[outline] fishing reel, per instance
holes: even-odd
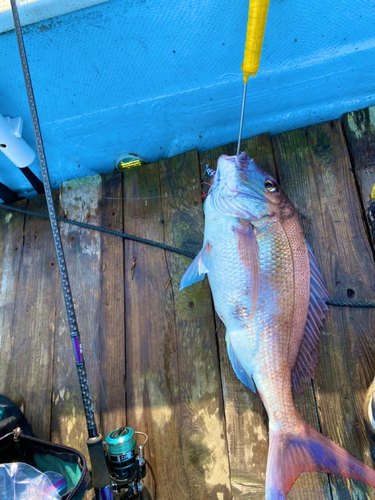
[[[140,498],[144,486],[142,481],[146,474],[146,461],[144,457],[144,447],[149,437],[144,433],[136,431],[128,427],[121,427],[108,434],[105,440],[106,444],[106,459],[108,468],[113,484],[112,484],[115,500],[135,500]],[[136,434],[144,436],[144,441],[138,445],[135,439]]]

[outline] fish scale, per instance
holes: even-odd
[[[206,224],[205,241],[216,242],[212,247],[212,266],[208,276],[215,303],[220,316],[227,328],[227,334],[237,358],[248,374],[252,376],[265,404],[269,416],[275,426],[280,419],[285,426],[294,417],[295,413],[292,401],[291,380],[289,375],[287,383],[284,382],[284,371],[294,366],[299,351],[287,349],[290,343],[299,347],[304,333],[301,321],[293,324],[291,319],[295,311],[294,296],[295,281],[293,273],[294,261],[298,257],[297,267],[301,270],[299,277],[301,284],[299,292],[300,300],[305,303],[304,307],[306,316],[309,298],[309,285],[308,281],[309,269],[306,245],[301,246],[304,240],[297,214],[289,224],[290,228],[288,237],[278,223],[271,226],[266,222],[255,226],[259,252],[261,282],[257,308],[253,320],[248,324],[252,308],[253,293],[247,293],[249,279],[248,272],[242,262],[238,252],[238,245],[233,235],[233,228],[239,223],[237,219],[226,215],[219,216],[207,199],[205,211],[207,220],[211,220],[211,224]],[[288,399],[288,406],[280,411],[280,404]],[[300,256],[296,256],[296,251],[292,252],[292,247],[298,247]],[[239,307],[247,312],[241,315],[237,313]],[[262,332],[262,342],[259,341],[259,332]]]
[[[208,274],[216,311],[226,326],[227,351],[234,370],[239,379],[255,393],[257,389],[269,416],[269,437],[270,441],[266,477],[266,500],[283,500],[302,471],[328,472],[359,480],[375,487],[375,472],[310,426],[296,410],[293,400],[292,386],[297,390],[303,388],[302,379],[309,381],[314,377],[317,365],[322,323],[326,309],[327,291],[316,260],[304,237],[302,227],[295,208],[275,180],[243,152],[240,156],[221,155],[210,191],[205,201],[205,229],[203,247],[182,278],[180,289],[203,279]]]

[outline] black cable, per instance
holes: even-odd
[[[137,242],[146,244],[179,254],[194,259],[196,255],[192,253],[169,246],[162,243],[157,242],[118,231],[107,228],[73,220],[61,217],[57,217],[57,221],[63,222],[83,228],[93,230],[112,235],[117,236]],[[49,218],[49,215],[45,213],[31,211],[17,207],[5,204],[0,204],[1,207],[7,210],[44,218]]]
[[[325,301],[327,305],[343,307],[356,307],[369,308],[373,308],[375,307],[375,303],[369,302],[360,302],[340,301],[335,301],[329,299]]]
[[[58,221],[63,222],[83,228],[93,230],[112,235],[117,236],[137,242],[147,244],[156,247],[194,259],[197,255],[189,252],[161,243],[150,240],[107,228],[93,225],[61,217],[57,217]],[[371,308],[375,308],[375,303],[371,302],[361,302],[337,301],[329,299],[325,301],[327,305],[342,307],[352,307]],[[31,211],[10,205],[0,203],[0,207],[1,207],[9,211],[12,211],[44,218],[49,218],[49,215],[45,213]]]

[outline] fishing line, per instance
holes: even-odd
[[[133,241],[155,247],[194,259],[196,254],[161,243],[132,235],[100,226],[98,226],[60,217],[56,217],[58,221],[63,222],[80,227],[85,229],[97,231]],[[339,301],[328,299],[325,304],[340,307],[374,308],[375,308],[375,302],[361,302]],[[4,204],[0,204],[0,207],[6,210],[39,217],[44,218],[48,218],[48,214],[31,211],[10,205]]]
[[[147,197],[115,197],[101,196],[102,199],[112,200],[135,201],[145,201],[157,199],[170,198],[181,196],[191,191],[198,190],[200,189],[200,186],[203,179],[199,183],[192,186],[183,190],[173,193],[168,194],[151,196]],[[88,190],[86,185],[81,181],[81,178],[73,176],[71,180],[75,181],[82,187],[83,191],[87,193]],[[66,182],[66,179],[60,177],[61,182]]]

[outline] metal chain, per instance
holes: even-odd
[[[81,355],[76,361],[77,369],[89,435],[91,437],[95,437],[98,435],[94,419],[94,413],[84,363],[73,299],[58,225],[55,212],[49,175],[39,122],[27,59],[17,7],[16,0],[11,0],[11,4],[17,40],[25,83],[28,100],[33,126],[42,175],[50,221],[62,283],[64,297],[67,313],[71,337],[76,356],[80,350]]]

